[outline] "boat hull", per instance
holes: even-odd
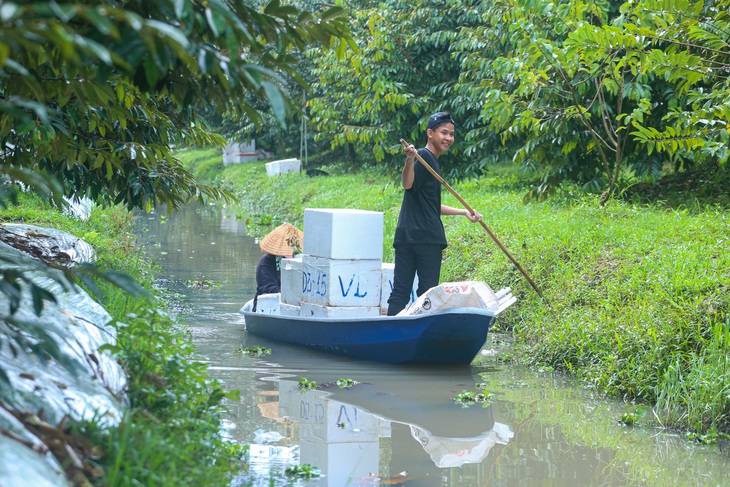
[[[346,319],[326,318],[313,319],[252,312],[244,312],[246,330],[253,335],[276,341],[299,345],[324,352],[358,359],[397,364],[469,364],[484,345],[490,327],[495,319],[494,314],[486,310],[467,308],[455,308],[414,316],[402,316]]]

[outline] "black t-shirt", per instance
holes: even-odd
[[[401,243],[418,244],[438,244],[445,248],[447,243],[443,225],[440,217],[441,213],[441,184],[417,159],[414,165],[414,179],[412,188],[405,190],[395,233],[393,246],[396,246]],[[440,176],[440,168],[437,158],[426,148],[418,149],[418,153]]]
[[[280,256],[265,253],[260,260],[256,270],[257,295],[271,293],[279,293],[281,288],[280,260]]]

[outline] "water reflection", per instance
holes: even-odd
[[[496,361],[489,354],[470,367],[404,368],[338,358],[249,336],[239,309],[255,292],[255,268],[261,253],[255,240],[246,234],[244,221],[229,209],[206,206],[186,208],[162,219],[157,213],[138,217],[137,235],[162,268],[166,285],[185,306],[184,324],[191,330],[200,358],[208,363],[211,374],[229,389],[240,390],[240,400],[228,402],[227,433],[234,441],[251,445],[251,465],[237,480],[236,485],[275,486],[328,486],[365,485],[530,487],[545,486],[730,486],[730,457],[715,448],[688,443],[681,435],[659,430],[622,427],[618,421],[626,406],[607,400],[555,373],[530,370]],[[495,395],[489,406],[463,408],[452,399],[463,390],[474,390],[478,382]],[[324,476],[311,481],[293,480],[284,475],[286,467],[308,463],[321,468]],[[260,346],[271,348],[273,354],[262,359],[243,356],[241,347]],[[296,385],[302,376],[318,384],[316,391],[300,392]],[[344,377],[361,383],[349,389],[339,389],[335,383]],[[209,280],[215,284],[204,288],[185,284],[192,280]],[[498,347],[492,333],[485,348]]]
[[[331,366],[321,362],[326,358],[292,348],[286,351],[288,365],[259,362],[255,368],[260,387],[257,406],[262,416],[272,420],[278,427],[269,431],[258,430],[251,447],[252,465],[269,464],[274,460],[282,465],[310,464],[319,467],[325,475],[307,485],[334,486],[416,482],[410,485],[442,485],[440,469],[460,467],[466,464],[480,464],[482,469],[490,469],[493,462],[487,458],[508,443],[515,435],[508,425],[494,420],[494,405],[476,404],[466,409],[451,400],[454,393],[473,386],[478,379],[470,367],[438,369],[398,368],[355,362],[347,363],[347,371],[357,383],[350,388],[340,388]],[[318,383],[317,390],[302,390],[292,364],[308,362],[307,379]]]
[[[380,458],[387,456],[388,451],[381,454],[380,444],[392,438],[392,430],[395,423],[405,426],[413,440],[413,447],[420,446],[437,468],[458,467],[466,463],[480,463],[496,444],[506,445],[514,435],[508,426],[494,421],[491,414],[491,406],[480,412],[479,421],[471,432],[446,432],[447,436],[434,435],[429,429],[442,427],[433,417],[428,424],[416,424],[408,422],[406,417],[400,420],[391,419],[382,406],[368,410],[359,405],[335,400],[326,392],[320,390],[300,391],[297,381],[292,380],[279,380],[278,417],[297,423],[300,441],[300,461],[313,465],[324,466],[328,474],[326,485],[331,486],[347,485],[350,481],[374,480],[381,470]],[[416,403],[405,403],[398,406],[395,410],[406,411],[413,408]],[[353,388],[363,390],[366,395],[373,395],[366,385],[357,385]],[[406,471],[400,477],[413,479],[416,474]],[[331,465],[337,465],[336,469],[327,468]],[[480,428],[488,429],[478,434]]]

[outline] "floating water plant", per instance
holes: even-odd
[[[190,288],[207,289],[213,287],[220,287],[220,283],[216,282],[206,279],[201,279],[197,280],[186,280],[185,285]]]
[[[494,397],[494,393],[487,392],[485,391],[477,392],[466,390],[462,390],[462,392],[454,396],[453,400],[457,403],[462,405],[462,407],[468,407],[476,403],[484,404],[484,407],[489,406],[490,402],[489,401]],[[482,385],[481,383],[476,385]]]
[[[346,378],[341,378],[337,380],[337,386],[341,389],[349,388],[353,386],[358,384],[359,382],[352,379]]]
[[[317,383],[314,381],[310,381],[306,378],[301,376],[298,382],[299,390],[302,391],[313,390],[317,388]]]
[[[285,473],[287,476],[303,478],[308,478],[318,477],[322,474],[318,467],[312,466],[309,464],[304,464],[302,465],[290,466],[286,468]]]
[[[704,444],[717,444],[721,451],[725,451],[730,443],[730,434],[719,432],[714,428],[709,428],[706,433],[700,434],[693,432],[687,432],[686,435],[687,439]]]
[[[639,406],[637,407],[632,407],[626,410],[623,414],[620,421],[623,424],[627,426],[633,426],[640,420],[646,416],[646,412],[647,408],[643,406]]]
[[[271,354],[271,349],[266,347],[255,346],[242,348],[240,350],[244,355],[257,357]]]

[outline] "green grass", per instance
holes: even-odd
[[[497,329],[514,333],[515,343],[510,360],[569,372],[603,394],[639,401],[652,407],[663,426],[702,432],[710,430],[730,431],[730,379],[727,373],[730,294],[730,251],[730,225],[724,197],[704,188],[696,194],[706,199],[693,199],[691,188],[666,186],[665,197],[633,189],[602,207],[597,196],[583,194],[578,187],[566,183],[546,202],[523,202],[531,183],[512,170],[491,171],[493,175],[453,185],[458,193],[485,216],[486,224],[537,284],[545,298],[540,298],[483,229],[460,217],[443,217],[449,244],[444,256],[441,281],[483,280],[496,289],[509,286],[520,300],[498,319]],[[345,174],[332,165],[329,177],[309,177],[293,174],[267,178],[262,162],[221,167],[214,181],[239,196],[242,213],[252,221],[272,222],[258,231],[264,233],[276,222],[287,221],[302,226],[304,208],[355,208],[384,212],[384,259],[392,261],[392,239],[402,196],[398,175],[373,171]],[[199,164],[183,151],[177,155],[200,177]],[[457,200],[444,190],[444,203],[459,207]]]
[[[185,152],[186,161],[195,165],[197,174],[200,179],[215,182],[217,176],[224,167],[222,157],[220,150],[214,149],[192,149]]]

